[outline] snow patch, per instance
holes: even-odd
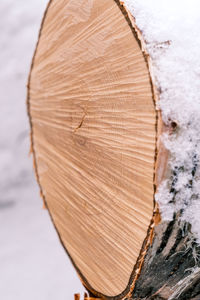
[[[152,69],[155,79],[154,83],[159,91],[160,95],[158,106],[161,109],[164,122],[168,125],[173,121],[178,125],[172,134],[164,136],[164,142],[167,149],[169,149],[170,155],[168,166],[171,173],[168,177],[160,186],[157,194],[156,199],[159,204],[163,220],[171,220],[175,212],[181,212],[181,220],[188,222],[192,225],[192,230],[200,244],[200,172],[199,168],[200,150],[200,64],[199,56],[200,42],[200,4],[198,0],[161,0],[124,0],[126,6],[135,18],[136,24],[142,34],[145,41],[145,47],[150,56],[152,64]]]

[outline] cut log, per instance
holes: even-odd
[[[48,5],[41,28],[38,43],[33,60],[28,85],[28,110],[31,127],[31,138],[36,174],[42,195],[60,239],[90,296],[106,299],[179,299],[186,291],[191,297],[200,291],[198,280],[200,273],[196,271],[195,276],[191,277],[190,271],[184,273],[184,270],[193,266],[194,259],[189,250],[183,252],[187,234],[183,235],[176,214],[172,222],[160,222],[160,217],[154,197],[157,187],[166,174],[167,153],[159,139],[162,132],[173,130],[173,126],[165,127],[159,114],[155,108],[156,95],[149,68],[148,57],[141,48],[141,35],[135,25],[134,20],[119,1],[111,0],[52,0]],[[190,284],[187,291],[183,289],[178,292],[174,289],[187,279]],[[187,292],[195,282],[196,292]]]

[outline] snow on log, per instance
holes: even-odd
[[[28,88],[28,111],[30,119],[32,145],[36,174],[42,195],[60,239],[90,296],[105,299],[197,299],[200,294],[199,241],[200,241],[198,204],[199,194],[199,147],[198,124],[200,119],[199,106],[199,84],[198,79],[200,67],[195,58],[197,46],[189,34],[193,25],[199,22],[198,14],[192,9],[192,17],[185,18],[185,23],[181,22],[188,9],[187,1],[183,1],[182,8],[165,1],[126,0],[122,2],[115,0],[51,0],[45,13],[30,73]],[[184,28],[185,36],[181,41],[180,33]],[[163,23],[163,17],[170,17]]]

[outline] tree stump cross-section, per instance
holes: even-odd
[[[158,173],[162,178],[167,155],[157,142],[163,126],[160,114],[155,109],[153,86],[149,70],[148,59],[142,50],[138,33],[134,26],[134,21],[120,2],[112,0],[51,0],[48,6],[43,20],[30,74],[28,88],[28,110],[31,127],[31,138],[36,174],[42,195],[60,239],[90,296],[106,299],[116,299],[155,297],[156,293],[164,298],[167,292],[159,291],[168,277],[168,272],[159,283],[158,277],[153,290],[149,282],[164,263],[162,253],[157,248],[169,229],[166,224],[157,225],[157,231],[153,229],[159,222],[158,209],[154,201]],[[176,215],[170,232],[175,229]],[[175,253],[170,251],[168,258]],[[154,270],[151,264],[154,260]]]

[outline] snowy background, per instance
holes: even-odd
[[[0,171],[1,175],[0,182],[0,299],[5,300],[72,300],[74,293],[83,291],[81,284],[69,260],[61,246],[55,231],[52,225],[47,211],[42,208],[42,201],[39,195],[39,190],[34,175],[32,164],[32,157],[28,157],[29,149],[29,125],[26,110],[26,86],[31,60],[35,46],[43,13],[47,4],[47,0],[0,0],[0,7],[0,123]]]

